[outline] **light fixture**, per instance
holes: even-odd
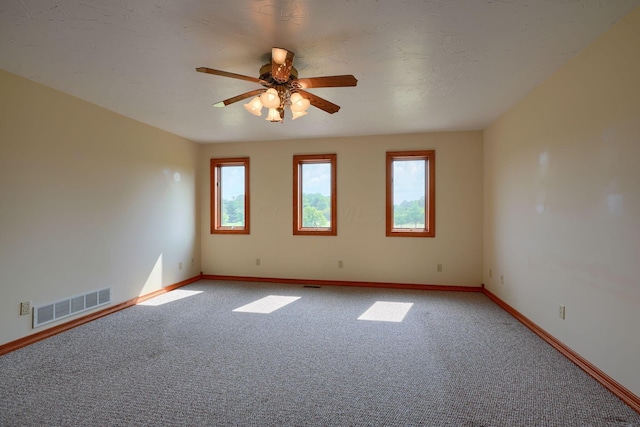
[[[273,122],[283,122],[284,114],[284,108],[288,106],[292,114],[292,121],[308,114],[307,110],[310,106],[310,101],[302,96],[297,92],[291,93],[289,89],[281,86],[277,88],[270,88],[244,105],[244,108],[249,112],[257,116],[261,116],[261,111],[263,107],[269,108],[268,114],[265,120]]]
[[[261,116],[261,110],[263,106],[259,96],[258,96],[253,99],[253,100],[246,104],[244,104],[244,108],[252,114],[256,115],[257,116]]]
[[[291,108],[292,112],[304,112],[308,109],[310,105],[310,100],[303,98],[298,92],[292,94],[290,98],[291,104]]]
[[[299,111],[301,112],[292,111],[292,120],[294,120],[298,118],[308,114],[306,111]]]
[[[275,88],[270,88],[260,96],[260,100],[263,106],[271,109],[278,108],[280,105],[281,101]]]
[[[282,118],[281,118],[280,114],[276,108],[269,108],[269,111],[267,116],[265,120],[273,122],[282,122]]]
[[[275,63],[279,65],[283,64],[285,62],[288,52],[286,49],[278,48],[272,48],[272,58]]]

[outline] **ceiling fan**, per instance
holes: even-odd
[[[271,62],[262,66],[258,78],[233,73],[204,67],[198,67],[195,71],[216,75],[249,81],[261,84],[264,88],[253,90],[214,104],[213,107],[224,107],[234,103],[252,97],[256,97],[248,103],[244,105],[245,109],[256,116],[260,116],[262,108],[266,107],[269,111],[266,120],[273,122],[283,122],[286,106],[291,110],[293,120],[306,115],[310,105],[332,114],[340,110],[339,106],[304,90],[311,88],[357,86],[357,79],[352,75],[344,75],[304,78],[298,78],[298,72],[293,66],[294,53],[285,49],[274,47],[271,53]]]

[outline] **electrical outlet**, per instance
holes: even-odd
[[[565,317],[565,306],[561,304],[559,304],[558,307],[558,314],[559,318],[563,319],[564,321]]]
[[[437,272],[442,272],[442,264],[437,264]]]
[[[261,260],[260,258],[256,258],[256,266],[260,266],[261,264]]]
[[[344,266],[344,264],[342,260],[339,260],[338,263],[338,268],[343,268]]]
[[[21,302],[20,305],[20,315],[29,315],[31,312],[31,303],[27,301],[28,302]]]
[[[179,262],[179,270],[182,270],[183,268],[183,263],[181,262]]]
[[[504,284],[504,278],[502,274],[500,277],[500,280],[501,284]]]

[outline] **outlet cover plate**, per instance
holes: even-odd
[[[28,300],[27,302],[21,302],[20,305],[20,314],[21,316],[25,315],[29,315],[31,312],[31,304]]]

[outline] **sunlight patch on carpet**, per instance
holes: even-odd
[[[204,291],[197,291],[185,290],[177,289],[139,303],[136,305],[153,306],[159,306],[171,302],[185,298],[190,297],[203,292]]]
[[[358,320],[382,321],[391,322],[402,322],[404,318],[413,305],[412,303],[377,301],[358,318]]]
[[[268,296],[233,310],[235,312],[240,312],[259,313],[266,314],[271,313],[301,298],[296,296],[286,296],[270,295]]]

